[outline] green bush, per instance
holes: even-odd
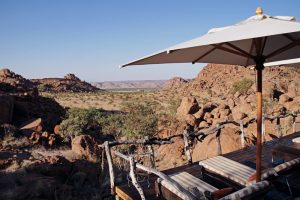
[[[157,130],[157,126],[158,118],[155,112],[155,108],[156,104],[155,102],[133,103],[135,102],[130,103],[126,103],[122,104],[123,110],[126,114],[123,119],[123,124],[121,132],[122,132],[122,135],[130,138],[148,136],[152,136],[156,134]]]
[[[43,84],[39,84],[37,87],[37,88],[39,92],[43,92],[47,91],[50,87],[48,84],[42,83]]]
[[[102,110],[98,110],[94,108],[85,109],[77,108],[70,108],[67,113],[66,119],[63,120],[60,125],[61,129],[62,135],[65,141],[67,141],[72,138],[79,135],[83,134],[87,134],[92,129],[99,125],[99,121],[103,116],[103,112]]]
[[[108,114],[108,115],[101,117],[98,121],[99,124],[101,128],[101,133],[107,135],[112,135],[116,138],[118,138],[121,134],[123,121],[124,115],[122,114]]]
[[[99,134],[108,135],[112,135],[116,138],[119,138],[121,136],[125,136],[129,138],[138,138],[146,136],[153,136],[157,131],[157,123],[158,119],[153,108],[155,106],[152,104],[148,104],[147,102],[142,104],[132,103],[128,103],[123,105],[123,113],[110,113],[100,110],[93,108],[86,109],[76,108],[72,108],[68,110],[66,117],[61,124],[61,130],[64,141],[70,141],[74,137],[83,134],[95,134],[99,136]]]
[[[234,83],[233,86],[233,93],[234,93],[238,92],[242,94],[246,94],[249,89],[250,89],[254,82],[254,81],[250,79],[245,78],[241,80]]]

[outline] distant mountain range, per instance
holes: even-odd
[[[135,81],[114,81],[96,82],[91,82],[92,85],[98,88],[108,90],[139,90],[137,89],[146,90],[155,90],[159,89],[165,84],[167,80],[139,80]]]

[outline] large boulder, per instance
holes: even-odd
[[[42,120],[43,119],[40,118],[36,119],[30,120],[23,124],[21,128],[20,129],[22,132],[26,134],[27,133],[31,134],[34,131],[42,131]]]
[[[100,155],[100,149],[97,145],[96,141],[89,135],[79,135],[81,136],[76,136],[72,141],[72,151],[81,156],[86,158],[91,161],[96,161],[97,159]]]
[[[203,107],[204,112],[210,112],[219,106],[218,105],[217,103],[209,102],[210,103],[206,103]]]
[[[284,104],[284,103],[292,101],[293,99],[286,94],[282,94],[279,98],[279,102],[282,104]]]
[[[197,101],[196,98],[190,95],[191,96],[184,97],[180,105],[177,109],[176,118],[181,121],[186,119],[186,116],[189,114],[194,114],[199,110],[199,106]]]
[[[5,68],[4,69],[0,69],[0,77],[6,78],[11,76],[11,73],[9,69]]]
[[[288,86],[288,93],[291,98],[292,96],[292,98],[300,95],[300,89],[298,84],[294,82],[291,82]]]
[[[0,96],[0,125],[6,123],[10,123],[12,122],[14,106],[14,98],[11,96]]]
[[[196,117],[190,114],[188,114],[186,118],[186,123],[193,127],[197,126],[198,124]]]
[[[240,111],[236,111],[232,113],[233,118],[236,122],[237,121],[241,120],[247,117],[247,114],[244,113]]]
[[[205,114],[203,109],[201,109],[198,111],[194,114],[193,114],[196,119],[202,119],[204,117],[204,113]]]
[[[76,76],[74,75],[76,74],[68,73],[70,74],[66,74],[64,77],[64,79],[69,80],[78,81],[82,81]]]
[[[215,134],[210,134],[212,135],[209,135],[201,142],[196,143],[192,153],[192,159],[196,161],[197,160],[201,160],[216,156],[217,156],[217,145],[216,138]],[[240,136],[238,134],[234,134],[239,130],[236,128],[225,127],[227,128],[222,129],[221,135],[220,136],[221,148],[222,154],[224,154],[237,150],[241,148]]]

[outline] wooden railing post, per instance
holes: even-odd
[[[178,183],[172,179],[167,175],[153,168],[144,166],[144,165],[137,163],[136,164],[136,168],[138,168],[144,171],[155,174],[156,175],[162,179],[168,184],[175,190],[183,195],[184,195],[184,199],[190,200],[194,200],[195,199],[193,195],[186,189],[183,187]],[[129,157],[119,152],[113,150],[113,153],[121,158],[125,159],[125,160],[129,161]]]
[[[188,134],[187,130],[184,130],[183,134],[184,144],[184,148],[185,154],[187,158],[188,162],[188,164],[192,164],[192,158],[190,148],[188,136]]]
[[[243,149],[245,146],[245,139],[244,126],[243,122],[241,119],[240,123],[241,137],[240,135],[241,139],[241,145]]]
[[[135,173],[136,165],[133,157],[131,156],[129,156],[130,168],[130,172],[129,174],[131,178],[133,184],[139,193],[142,200],[145,200],[146,199],[145,196],[144,192],[142,188],[138,182],[136,178]]]
[[[115,178],[113,166],[112,158],[110,149],[108,141],[104,142],[104,144],[106,155],[107,160],[109,168],[110,180],[111,190],[111,194],[114,195],[115,195]]]
[[[294,114],[292,115],[293,117],[293,126],[292,124],[293,128],[293,133],[297,132],[296,131],[296,116],[298,116]]]
[[[282,136],[281,128],[280,123],[280,116],[277,116],[276,120],[277,134],[277,135],[280,139]]]
[[[220,124],[217,124],[217,131],[216,136],[217,150],[217,155],[222,155],[221,143],[220,138],[221,128]]]
[[[148,145],[147,147],[148,151],[150,153],[150,157],[149,160],[150,158],[150,163],[152,168],[155,168],[155,158],[154,151],[152,145]]]

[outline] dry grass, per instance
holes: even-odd
[[[58,103],[64,107],[90,108],[95,108],[107,110],[112,110],[116,111],[121,110],[122,104],[129,102],[149,102],[157,104],[157,109],[161,111],[169,107],[172,102],[172,100],[180,98],[180,96],[171,92],[165,91],[147,91],[125,92],[112,92],[106,91],[108,92],[86,93],[42,93],[43,96],[54,98]]]

